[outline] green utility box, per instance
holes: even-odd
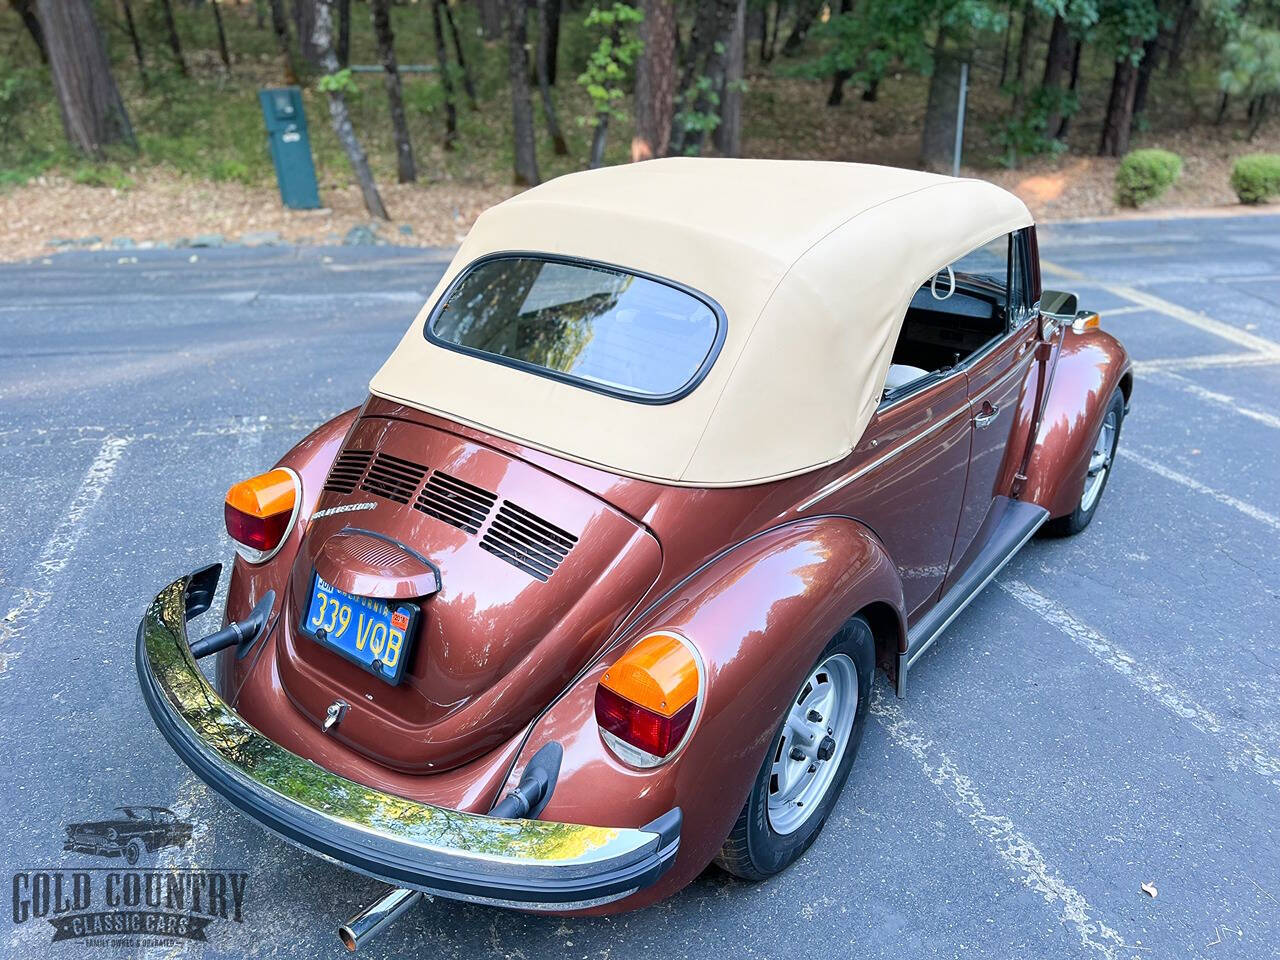
[[[266,126],[271,153],[283,204],[290,209],[315,209],[320,207],[317,183],[301,94],[299,87],[261,89],[259,96]]]

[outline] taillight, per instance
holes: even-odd
[[[685,741],[696,717],[703,684],[700,660],[693,646],[682,637],[669,633],[655,633],[642,638],[607,670],[597,686],[595,702],[596,719],[604,741],[619,758],[633,766],[650,767],[662,763],[673,755]]]
[[[295,521],[300,500],[300,480],[295,472],[287,468],[278,468],[236,484],[227,491],[224,507],[224,518],[228,533],[237,545],[237,552],[249,562],[260,563],[273,557],[288,535]]]

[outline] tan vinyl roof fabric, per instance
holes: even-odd
[[[370,385],[373,393],[557,454],[626,475],[681,485],[730,486],[757,484],[807,471],[840,459],[852,450],[875,410],[902,320],[913,293],[937,270],[991,239],[1033,223],[1022,201],[990,183],[870,165],[825,162],[675,158],[582,172],[555,179],[489,209],[477,221],[427,303]],[[599,393],[435,345],[424,336],[423,323],[452,280],[474,259],[503,251],[534,251],[578,257],[667,277],[717,300],[727,316],[727,332],[719,355],[703,381],[684,398],[656,406]]]

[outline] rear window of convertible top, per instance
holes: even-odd
[[[591,263],[530,256],[503,256],[480,260],[468,268],[454,284],[428,324],[427,333],[438,344],[597,390],[647,402],[669,402],[689,392],[709,367],[722,338],[723,315],[701,296],[666,282]]]

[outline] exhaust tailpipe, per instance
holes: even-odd
[[[392,890],[380,899],[353,916],[338,929],[338,936],[348,951],[354,952],[409,909],[421,901],[424,896],[423,892],[401,888]]]

